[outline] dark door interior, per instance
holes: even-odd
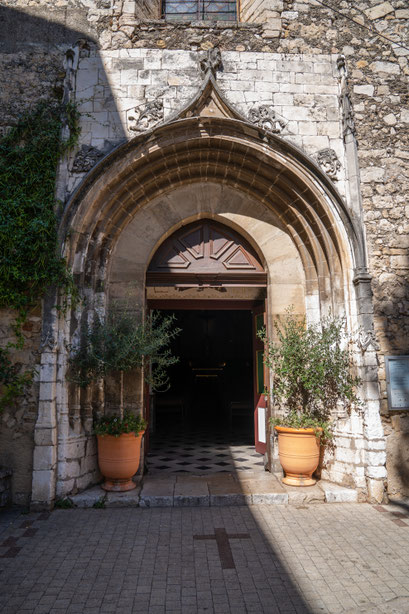
[[[161,431],[178,426],[186,429],[209,428],[232,430],[247,430],[250,439],[254,437],[253,416],[254,409],[253,390],[252,313],[248,310],[207,310],[182,310],[174,311],[162,310],[164,314],[175,313],[177,326],[183,330],[172,344],[172,352],[179,357],[179,363],[169,368],[170,388],[165,392],[156,393],[154,398],[153,431]]]

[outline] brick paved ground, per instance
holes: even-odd
[[[254,612],[277,613],[404,613],[409,612],[409,514],[405,507],[334,503],[326,505],[225,507],[214,508],[90,509],[56,510],[50,514],[0,514],[0,609],[1,613],[122,613],[132,612],[155,614],[234,613]]]

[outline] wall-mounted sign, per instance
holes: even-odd
[[[404,410],[409,409],[409,356],[393,356],[385,357],[386,370],[387,386],[388,402],[390,410]]]
[[[260,407],[258,407],[258,438],[259,442],[264,443],[266,443],[266,408]]]

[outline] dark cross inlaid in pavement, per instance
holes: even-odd
[[[409,524],[403,520],[409,521],[409,517],[408,513],[405,513],[387,510],[383,505],[373,505],[374,509],[381,512],[387,513],[391,521],[395,523],[396,525],[404,527],[409,527]]]
[[[221,565],[223,569],[231,569],[235,568],[233,557],[229,541],[231,539],[246,539],[250,538],[249,533],[228,534],[224,528],[214,528],[214,535],[193,535],[194,539],[199,540],[207,540],[212,539],[216,540]]]

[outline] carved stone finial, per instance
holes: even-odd
[[[208,50],[205,55],[200,58],[200,69],[204,79],[209,73],[216,77],[216,72],[222,70],[222,62],[221,53],[219,48],[215,47],[215,48]]]
[[[257,107],[253,107],[249,112],[249,117],[250,121],[254,123],[258,126],[273,133],[277,134],[282,132],[286,125],[286,121],[282,118],[278,116],[274,109],[271,105],[264,104]]]
[[[345,57],[341,55],[337,59],[337,67],[340,74],[340,92],[339,103],[341,108],[342,116],[343,135],[344,139],[350,134],[353,136],[355,135],[355,124],[353,107],[348,84],[348,75]]]
[[[316,155],[317,162],[322,168],[327,175],[329,177],[333,180],[337,180],[337,174],[341,167],[341,164],[338,158],[336,152],[330,148],[326,148],[319,151]]]
[[[132,115],[128,115],[128,121],[133,123],[129,127],[130,130],[137,133],[141,133],[150,129],[158,123],[163,120],[164,116],[163,103],[162,99],[158,99],[134,108]]]
[[[355,125],[354,113],[351,98],[349,92],[344,92],[341,96],[342,121],[344,138],[349,134],[355,135],[356,130]]]
[[[380,351],[380,346],[377,340],[376,335],[374,330],[370,330],[364,331],[365,330],[360,330],[357,337],[357,343],[360,348],[362,352],[366,352],[371,345],[374,351]]]
[[[346,60],[344,55],[340,55],[337,59],[337,67],[340,72],[346,71],[347,70],[346,65]]]
[[[92,146],[82,144],[81,149],[77,153],[74,159],[72,167],[72,172],[77,173],[87,172],[91,170],[94,165],[104,156],[104,153]]]

